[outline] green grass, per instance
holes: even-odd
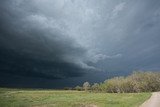
[[[95,105],[95,107],[137,107],[141,104],[147,99],[151,96],[151,93],[123,93],[119,94],[111,93],[94,93],[86,92],[74,91],[70,91],[50,90],[31,90],[23,89],[25,90],[16,89],[12,89],[0,88],[0,107],[87,107],[84,105],[88,105],[90,107],[89,105]]]

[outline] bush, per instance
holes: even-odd
[[[76,85],[75,90],[80,91],[84,90],[83,89],[82,87],[78,86],[77,87]]]
[[[64,87],[64,90],[72,90],[72,88],[70,87]]]
[[[134,92],[145,92],[160,91],[160,73],[150,72],[135,72],[131,75],[126,77],[113,77],[115,78],[105,80],[104,82],[99,84],[95,83],[95,84],[91,86],[92,91],[104,92],[117,93]]]

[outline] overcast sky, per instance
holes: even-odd
[[[160,71],[160,0],[1,0],[0,7],[0,73],[4,80],[0,79],[0,86],[21,86],[18,80],[22,80],[24,85],[29,80],[34,81],[35,85],[38,81],[45,82],[52,81],[59,82],[60,86],[64,86],[65,82],[71,83],[70,81],[75,81],[74,84],[81,83],[77,80],[86,81],[101,81],[113,74],[118,75],[127,74],[135,70],[145,70]],[[12,79],[17,81],[11,83]],[[52,87],[56,86],[54,83]],[[36,78],[38,79],[36,83]]]

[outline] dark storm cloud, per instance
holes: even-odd
[[[75,81],[75,85],[80,80],[93,80],[97,81],[105,78],[107,71],[107,75],[120,75],[127,74],[134,70],[160,70],[160,35],[160,0],[136,0],[132,1],[128,0],[99,0],[101,1],[95,0],[2,0],[0,6],[0,73],[5,76],[9,74],[10,78],[13,74],[12,81],[19,75],[20,81],[23,76],[26,78],[31,77],[33,81],[37,77],[49,79],[72,77],[69,79],[56,80],[64,85],[63,81],[67,82]],[[93,71],[105,71],[97,74]],[[8,83],[4,81],[0,82],[4,84]]]
[[[1,73],[9,73],[14,75],[18,75],[36,77],[42,77],[54,79],[55,78],[64,78],[69,77],[80,76],[84,74],[84,70],[91,68],[85,64],[81,58],[85,57],[86,50],[79,45],[75,43],[73,39],[70,38],[62,32],[56,27],[52,26],[51,22],[52,20],[42,15],[37,14],[36,12],[39,11],[37,8],[35,8],[24,0],[24,1],[17,0],[15,1],[10,0],[6,0],[1,2],[0,7],[0,11],[1,15],[0,20],[1,25],[0,26],[0,69]]]
[[[118,64],[114,63],[113,66],[116,66],[119,70],[121,69],[122,71],[126,69],[131,70],[160,70],[159,66],[160,64],[159,60],[160,58],[159,56],[160,52],[160,41],[159,43],[160,38],[159,33],[160,35],[160,15],[159,17],[160,6],[159,8],[160,3],[158,0],[154,0],[152,1],[148,0],[146,1],[142,0],[142,1],[127,2],[124,10],[122,14],[120,14],[119,20],[118,18],[117,26],[123,26],[121,29],[122,37],[123,37],[117,44],[114,48],[115,48],[114,52],[118,51],[117,52],[122,54],[123,58],[119,60],[114,60],[118,62]]]
[[[99,49],[100,52],[105,55],[120,55],[120,57],[114,58],[107,58],[95,64],[95,66],[99,67],[104,70],[106,71],[115,72],[129,72],[135,70],[154,70],[159,71],[160,69],[159,65],[160,65],[159,59],[160,59],[159,55],[160,53],[160,41],[159,43],[160,38],[159,33],[160,35],[160,9],[159,4],[160,6],[160,1],[158,0],[152,0],[154,1],[146,0],[137,1],[121,0],[115,2],[114,3],[109,0],[105,3],[101,4],[101,8],[104,9],[103,11],[97,10],[99,14],[103,17],[98,21],[93,23],[96,23],[94,30],[92,30],[92,35],[95,39],[93,43],[91,43],[95,48]]]

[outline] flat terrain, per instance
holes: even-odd
[[[124,93],[120,94],[110,93],[95,93],[79,91],[70,91],[50,90],[32,90],[24,89],[26,90],[18,89],[12,89],[0,88],[0,107],[137,107],[140,105],[151,96],[151,93]]]
[[[150,98],[151,99],[149,99],[143,103],[140,107],[160,107],[160,92],[154,92]]]

